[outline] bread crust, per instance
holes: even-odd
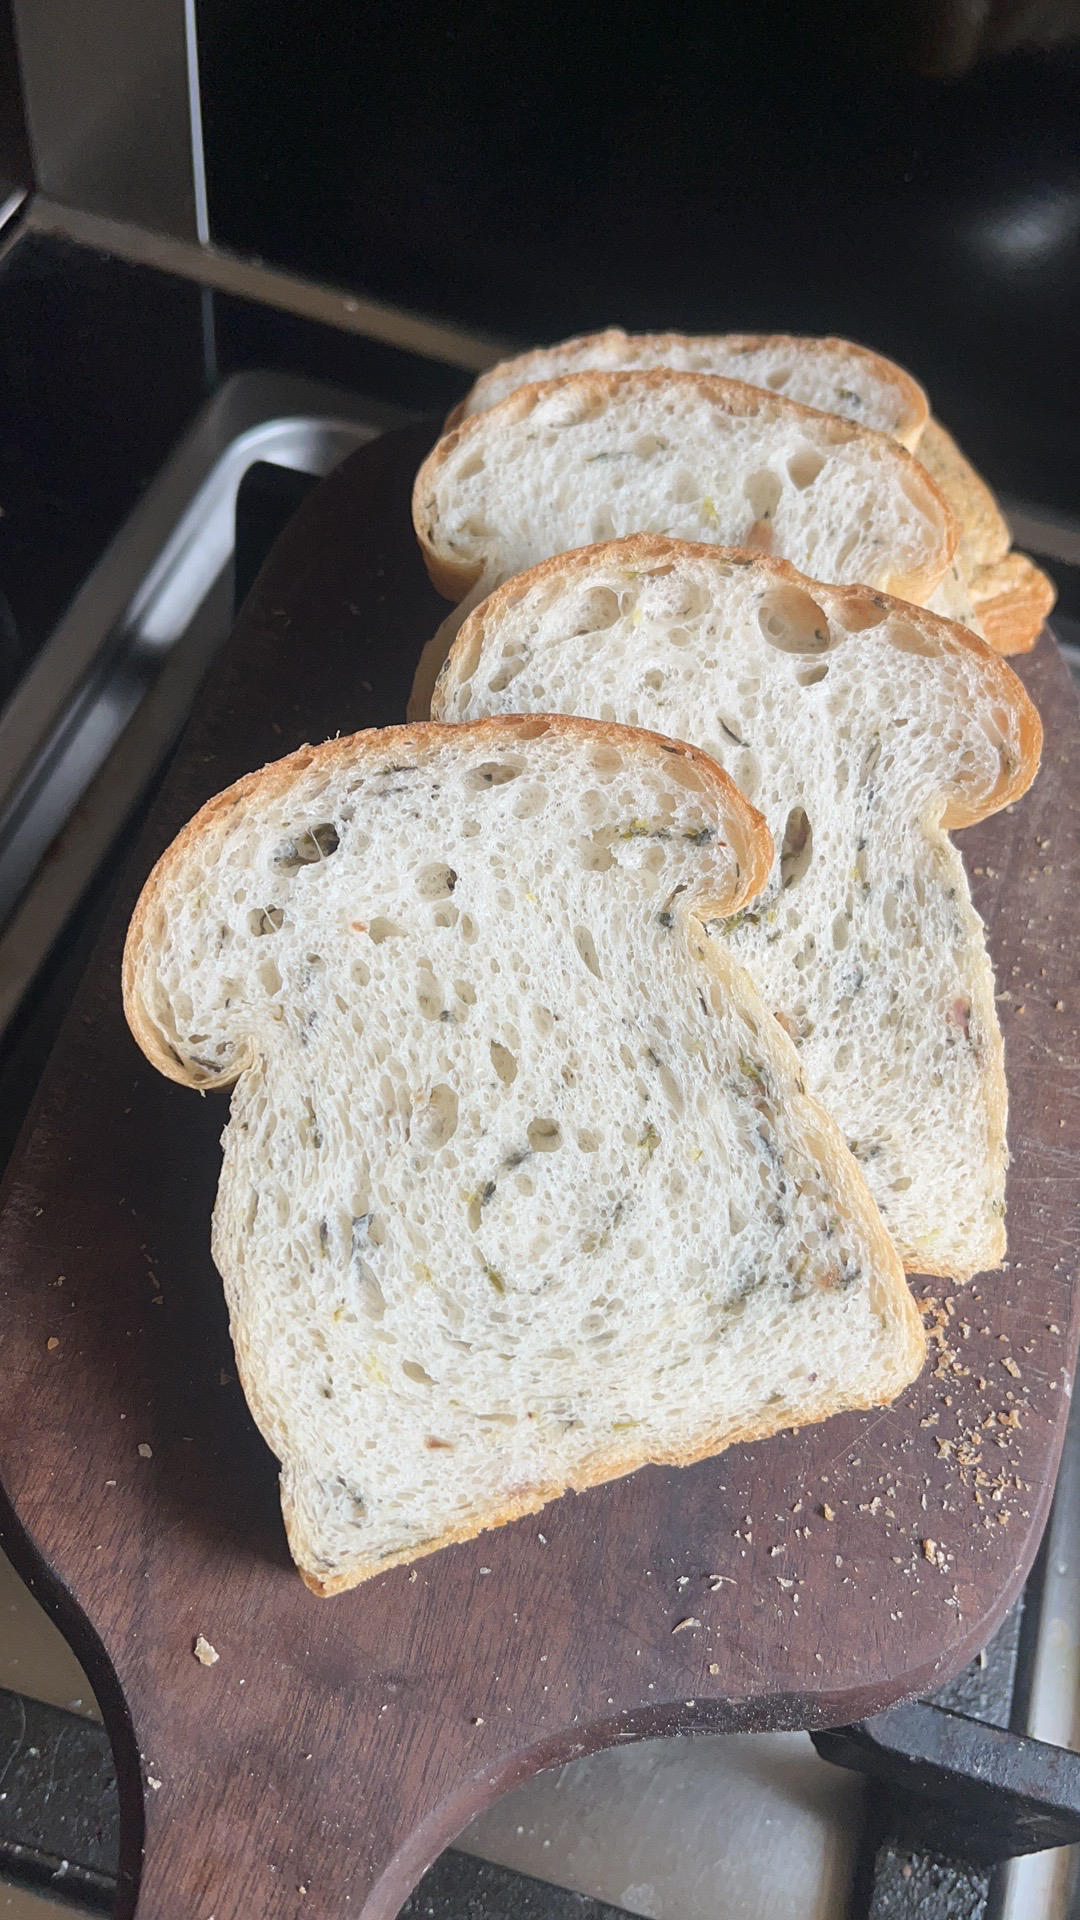
[[[941,423],[932,417],[927,424],[918,443],[917,455],[951,505],[961,529],[957,556],[975,614],[985,639],[996,652],[1007,655],[1032,650],[1057,598],[1052,581],[1023,553],[1010,551],[1011,533],[995,496]]]
[[[1043,734],[1041,719],[1022,682],[996,651],[968,628],[891,595],[856,585],[840,586],[813,581],[785,560],[744,549],[691,543],[651,534],[639,534],[557,555],[494,589],[463,622],[437,681],[433,706],[439,707],[439,687],[456,677],[468,652],[479,648],[487,624],[499,622],[505,609],[529,587],[577,570],[611,563],[642,571],[661,571],[684,557],[707,565],[752,567],[762,574],[857,613],[868,599],[926,634],[943,651],[967,655],[978,662],[985,680],[988,701],[1006,708],[1015,718],[1021,749],[1014,764],[1002,768],[1001,778],[991,791],[974,793],[958,782],[950,793],[942,823],[946,829],[970,826],[1018,800],[1032,784],[1039,768]]]
[[[863,1411],[889,1404],[921,1372],[926,1352],[925,1330],[917,1308],[904,1281],[903,1294],[910,1307],[910,1316],[904,1312],[904,1341],[894,1380],[879,1397],[854,1398],[786,1411],[778,1418],[742,1425],[712,1427],[679,1452],[649,1454],[648,1459],[635,1454],[606,1455],[566,1482],[553,1481],[531,1488],[480,1517],[448,1529],[418,1547],[410,1547],[374,1562],[357,1563],[339,1574],[326,1575],[302,1561],[303,1546],[295,1531],[295,1508],[282,1494],[282,1507],[290,1549],[304,1583],[318,1598],[331,1598],[399,1565],[410,1565],[450,1545],[460,1544],[534,1513],[569,1492],[582,1493],[649,1466],[687,1467],[716,1456],[731,1446],[767,1440],[783,1430],[818,1424],[840,1412]]]
[[[693,336],[672,332],[633,335],[616,326],[592,334],[577,336],[549,348],[534,349],[502,361],[480,375],[470,390],[447,416],[443,431],[448,433],[473,413],[488,408],[487,396],[496,382],[512,374],[516,385],[536,383],[567,371],[581,350],[604,349],[632,361],[635,352],[660,353],[672,349],[683,351],[696,347],[739,353],[775,346],[808,357],[845,360],[858,359],[871,367],[878,382],[892,388],[897,397],[898,423],[893,438],[913,452],[930,416],[926,393],[903,367],[866,347],[834,336],[734,333]]]
[[[809,358],[861,359],[871,366],[878,382],[892,387],[897,396],[898,423],[890,437],[916,456],[951,507],[960,531],[956,557],[982,634],[994,650],[1007,655],[1032,649],[1057,598],[1053,583],[1024,555],[1010,553],[1011,532],[994,494],[941,423],[930,415],[925,392],[903,367],[866,347],[839,338],[773,334],[730,334],[691,336],[677,333],[631,334],[616,326],[503,360],[485,371],[446,418],[444,434],[498,403],[488,397],[509,375],[520,386],[562,377],[582,351],[603,351],[632,368],[635,355],[685,351],[748,352],[772,346]],[[432,573],[436,586],[452,598],[459,589],[456,579],[444,574],[446,585]]]
[[[960,531],[953,509],[921,463],[897,442],[882,434],[743,382],[714,375],[672,371],[663,367],[610,373],[589,371],[523,386],[488,410],[470,416],[437,441],[417,472],[412,495],[413,522],[427,571],[436,589],[451,601],[459,601],[483,575],[483,564],[456,560],[438,545],[436,491],[441,472],[457,449],[527,419],[536,406],[556,390],[580,396],[584,407],[597,411],[615,395],[662,389],[672,385],[697,392],[701,398],[732,417],[764,416],[806,420],[835,444],[858,443],[879,457],[906,463],[911,488],[924,494],[928,508],[941,527],[940,560],[895,581],[913,599],[928,596],[944,573],[957,547]]]
[[[464,726],[430,721],[364,731],[300,749],[243,777],[205,803],[162,854],[144,884],[129,924],[122,960],[123,1006],[131,1033],[153,1067],[177,1083],[204,1091],[232,1085],[251,1060],[242,1053],[221,1074],[196,1073],[172,1051],[142,996],[139,973],[144,949],[154,941],[165,913],[163,904],[196,843],[218,839],[234,813],[285,793],[298,775],[314,771],[328,773],[365,755],[383,760],[389,750],[403,758],[435,742],[468,748],[471,743],[512,748],[548,732],[651,754],[676,755],[695,767],[703,795],[715,805],[718,825],[735,855],[735,873],[730,896],[702,904],[705,917],[731,915],[757,896],[768,882],[774,852],[769,826],[716,761],[698,748],[646,730],[571,716],[514,715],[485,718]]]
[[[1023,553],[1014,550],[993,565],[979,568],[970,581],[970,591],[974,610],[988,644],[999,654],[1008,655],[1030,651],[1035,645],[1056,601],[1056,589],[1052,581]]]
[[[971,569],[995,563],[1008,551],[1011,537],[1007,523],[991,490],[966,458],[949,432],[935,417],[927,421],[918,443],[918,458],[950,502],[961,528],[959,555]]]

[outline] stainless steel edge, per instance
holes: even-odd
[[[0,180],[0,233],[5,233],[14,221],[27,199],[27,190],[23,187]]]
[[[112,847],[115,838],[179,736],[205,669],[218,642],[210,629],[201,645],[179,648],[120,735],[115,746],[86,787],[0,936],[0,1036],[5,1032],[51,948]]]
[[[1018,499],[1003,497],[1002,506],[1015,543],[1037,557],[1069,565],[1080,565],[1080,520],[1057,510]]]
[[[263,458],[316,474],[327,472],[351,449],[409,417],[403,410],[342,393],[310,381],[246,373],[235,377],[209,402],[90,576],[0,723],[0,766],[5,774],[0,830],[0,1032],[73,908],[183,724],[202,674],[230,624],[236,487],[251,464]]]
[[[1021,1709],[1014,1722],[1017,1731],[1074,1750],[1080,1740],[1080,1402],[1074,1400],[1043,1549],[1043,1580],[1036,1599],[1024,1603],[1038,1606],[1038,1619],[1031,1637],[1033,1655]],[[1075,1913],[1080,1874],[1080,1847],[1049,1850],[1009,1862],[1002,1872],[1002,1895],[997,1920],[1069,1920]],[[1071,1391],[1071,1383],[1063,1370],[1062,1388]]]
[[[61,236],[88,247],[194,281],[206,287],[244,297],[342,330],[375,339],[410,353],[467,371],[477,373],[516,347],[511,343],[448,324],[239,256],[212,245],[203,246],[141,224],[104,216],[39,194],[30,201],[25,222],[27,230]]]
[[[189,72],[188,21],[182,0],[11,0],[24,108],[36,182],[42,191],[81,208],[120,219],[138,221],[195,241],[198,237]]]
[[[200,528],[210,505],[205,489],[232,495],[245,469],[262,457],[301,467],[316,456],[316,441],[338,426],[338,458],[362,437],[357,428],[380,431],[406,419],[405,411],[345,394],[302,379],[242,373],[228,380],[202,411],[105,552],[0,715],[0,830],[70,701],[100,655],[104,635],[142,626],[146,644],[168,644],[162,626],[161,584],[182,562],[205,573],[215,561]],[[324,457],[309,470],[328,470]]]

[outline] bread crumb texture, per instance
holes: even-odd
[[[213,1231],[242,1381],[261,1429],[282,1461],[282,1500],[292,1548],[309,1584],[325,1593],[649,1461],[686,1462],[743,1439],[891,1398],[919,1369],[923,1328],[856,1162],[826,1114],[804,1094],[798,1057],[730,951],[704,928],[765,881],[770,857],[762,826],[709,760],[669,741],[585,721],[554,719],[392,729],[304,750],[211,801],[154,870],[132,923],[125,960],[125,1003],[135,1033],[156,1065],[197,1087],[235,1080]]]
[[[575,373],[518,391],[441,439],[418,473],[414,499],[415,527],[437,584],[456,600],[481,576],[491,586],[556,553],[635,532],[664,533],[690,541],[743,546],[773,553],[826,580],[875,584],[922,600],[942,581],[956,548],[959,527],[943,495],[919,463],[889,436],[800,405],[782,394],[709,374],[656,368]]]
[[[631,335],[616,327],[527,353],[497,364],[480,377],[452,418],[453,423],[496,404],[523,385],[588,370],[611,371],[662,367],[725,376],[783,394],[786,398],[885,433],[913,449],[929,418],[926,396],[910,375],[891,361],[852,342],[833,337],[734,334],[689,336],[675,334]]]
[[[692,739],[720,763],[769,822],[775,855],[768,885],[739,914],[709,923],[710,938],[747,968],[802,1058],[811,1089],[839,1121],[905,1260],[914,1270],[964,1276],[997,1264],[1005,1252],[1006,1085],[991,966],[961,858],[945,831],[1011,803],[1034,777],[1042,738],[1038,717],[1017,677],[974,636],[938,617],[865,588],[828,588],[773,560],[640,536],[553,560],[493,593],[465,622],[435,691],[436,717],[464,721],[503,711],[584,712]]]

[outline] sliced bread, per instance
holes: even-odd
[[[1024,555],[1010,552],[1011,534],[993,494],[943,427],[930,418],[925,393],[904,369],[880,355],[844,339],[776,334],[630,335],[616,327],[500,362],[482,375],[447,419],[447,429],[499,402],[521,386],[579,371],[661,367],[714,373],[784,393],[788,398],[884,432],[917,454],[955,513],[962,537],[948,577],[929,602],[935,609],[973,626],[998,652],[1011,653],[1032,647],[1056,599],[1052,582]]]
[[[235,1083],[213,1230],[242,1381],[258,1424],[282,1462],[281,1493],[291,1548],[308,1585],[323,1595],[649,1462],[687,1463],[732,1443],[893,1397],[922,1364],[923,1327],[860,1171],[834,1124],[804,1091],[798,1057],[729,950],[703,924],[750,904],[767,877],[773,852],[766,827],[713,761],[688,746],[584,720],[525,718],[377,731],[307,749],[242,781],[204,807],[154,869],[132,920],[124,958],[125,1011],[142,1049],[161,1071],[196,1089]]]
[[[950,503],[961,533],[949,574],[930,604],[972,626],[995,650],[1006,655],[1032,649],[1056,600],[1053,583],[1025,554],[1012,550],[1010,529],[991,490],[967,460],[950,434],[935,420],[930,420],[919,438],[917,456]]]
[[[652,727],[696,742],[723,764],[770,823],[776,852],[768,888],[737,917],[714,923],[713,939],[742,962],[801,1051],[809,1086],[839,1122],[908,1266],[962,1278],[999,1262],[1005,1249],[1006,1088],[992,972],[962,863],[946,832],[1012,803],[1034,778],[1042,739],[1039,718],[1012,670],[971,633],[922,610],[863,589],[823,587],[772,559],[640,537],[561,556],[502,587],[467,619],[441,674],[433,705],[438,719],[465,721],[508,710],[576,713]]]
[[[888,434],[913,451],[930,415],[925,393],[909,373],[885,357],[845,339],[777,334],[729,334],[689,336],[672,332],[634,336],[613,326],[602,331],[524,353],[498,363],[482,374],[445,422],[448,431],[467,417],[491,407],[521,387],[580,371],[662,367],[720,375],[778,392],[801,404],[839,415]]]
[[[888,437],[752,386],[710,375],[659,370],[582,373],[520,389],[442,438],[419,469],[413,495],[414,523],[430,576],[449,598],[475,597],[547,557],[595,541],[642,531],[770,551],[826,579],[885,587],[916,601],[926,600],[945,573],[959,537],[954,517],[939,491],[913,457]],[[420,661],[409,712],[420,718],[453,632],[446,622]]]

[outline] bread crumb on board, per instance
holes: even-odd
[[[200,1633],[196,1638],[193,1645],[193,1652],[195,1657],[203,1666],[208,1667],[218,1662],[220,1656],[212,1644]]]

